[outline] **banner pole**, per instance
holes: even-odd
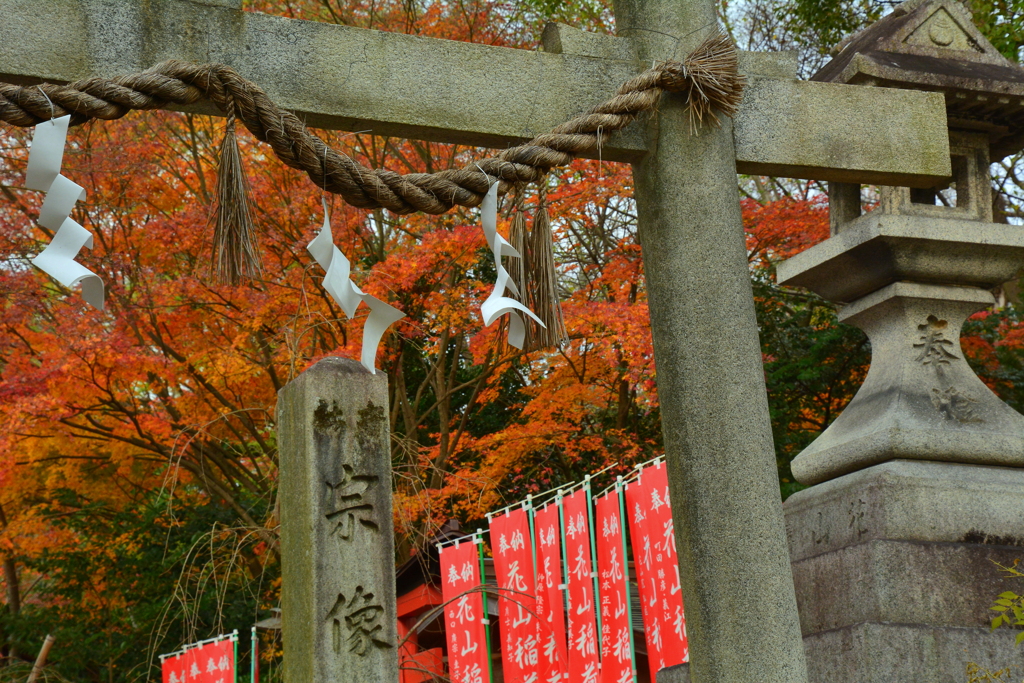
[[[250,639],[251,651],[250,674],[250,683],[258,683],[258,640],[257,629],[254,624],[251,628],[251,635]]]
[[[233,664],[232,668],[233,674],[233,679],[234,683],[238,683],[238,648],[239,642],[238,631],[236,628],[230,636],[233,647]]]
[[[626,581],[626,607],[629,626],[628,632],[630,640],[631,664],[634,683],[639,678],[636,664],[636,656],[635,639],[633,625],[631,601],[629,561],[627,531],[628,521],[627,517],[628,511],[625,504],[623,477],[619,475],[616,480],[615,487],[619,502],[621,535],[624,570]]]
[[[486,587],[485,561],[483,544],[483,530],[478,528],[476,532],[476,537],[474,541],[477,545],[478,549],[478,553],[480,577],[480,584],[483,589],[481,593],[482,597],[482,617],[485,628],[485,644],[487,653],[488,671],[488,679],[487,683],[491,683],[494,679],[493,670],[493,655],[491,648],[490,619],[488,609],[488,598]]]
[[[534,519],[533,498],[533,494],[528,494],[524,504],[524,508],[527,512],[529,535],[533,565],[534,583],[536,587],[537,575],[537,550],[535,540],[535,523]]]
[[[594,605],[596,620],[598,644],[600,643],[600,634],[602,634],[602,617],[600,608],[599,581],[597,566],[595,516],[592,496],[590,475],[585,475],[583,488],[585,492],[588,517],[588,527],[590,539],[591,565],[591,574],[593,585]]]
[[[565,518],[563,502],[563,498],[560,493],[556,498],[556,504],[558,507],[559,519],[560,550],[562,557],[562,582],[559,588],[566,594],[568,590],[569,570],[569,564],[566,546],[565,523]],[[563,594],[563,602],[566,602],[565,596]]]

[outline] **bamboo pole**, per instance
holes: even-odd
[[[47,634],[38,656],[29,675],[27,683],[34,683],[45,665],[48,654],[55,640],[54,635]]]

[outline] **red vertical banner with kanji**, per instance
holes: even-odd
[[[554,504],[550,504],[534,513],[534,527],[537,569],[537,610],[540,623],[541,655],[548,670],[545,679],[545,683],[558,683],[568,678],[568,666],[564,608],[559,507]]]
[[[688,645],[685,627],[685,619],[668,483],[667,468],[662,461],[643,470],[639,476],[649,504],[648,520],[654,542],[654,561],[660,611],[664,619],[664,629],[663,633],[665,666],[673,666],[688,661]]]
[[[627,505],[627,516],[629,523],[631,544],[636,572],[650,673],[652,682],[657,679],[656,674],[664,666],[663,641],[663,620],[657,609],[658,600],[656,571],[654,557],[653,541],[649,523],[649,503],[645,495],[645,491],[639,479],[627,485],[625,493]]]
[[[595,525],[600,595],[602,683],[631,683],[635,680],[629,593],[625,547],[624,523],[621,516],[620,489],[616,489],[595,500]]]
[[[665,466],[660,464],[642,470],[638,479],[627,486],[626,497],[634,560],[637,574],[652,681],[660,669],[682,663],[688,659],[682,598],[679,582],[679,576]]]
[[[503,672],[506,683],[535,683],[540,680],[543,672],[540,651],[538,620],[536,616],[534,567],[529,520],[526,510],[520,508],[490,519],[490,535],[499,595]]]
[[[200,673],[199,677],[189,679],[189,683],[235,683],[235,642],[228,637],[214,642],[204,644],[192,651]]]
[[[162,660],[162,683],[236,683],[235,660],[235,642],[230,636],[218,640],[188,647],[184,652],[167,657]]]
[[[162,658],[162,683],[184,683],[187,671],[185,654],[180,653]]]
[[[449,677],[452,683],[489,683],[490,677],[488,645],[479,564],[479,551],[476,543],[469,541],[440,548],[440,563],[442,582],[442,598],[445,603],[445,621],[448,644]]]
[[[569,680],[575,683],[599,683],[598,629],[596,619],[595,580],[591,543],[589,516],[590,496],[588,490],[580,490],[562,499],[565,555],[568,592],[568,613]]]

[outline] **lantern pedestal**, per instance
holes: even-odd
[[[811,681],[842,681],[846,683],[918,683],[922,681],[963,681],[970,662],[993,671],[1013,666],[1011,678],[1024,671],[1024,648],[1013,647],[1017,631],[988,629],[994,613],[988,609],[1003,590],[1021,591],[1021,580],[1006,578],[994,563],[1008,566],[1024,554],[1024,469],[896,460],[851,473],[792,495],[785,503],[788,535]]]
[[[994,303],[992,294],[982,289],[896,282],[842,309],[839,318],[866,331],[872,343],[872,364],[863,386],[836,421],[791,463],[794,476],[803,483],[814,484],[894,458],[1022,467],[1024,463],[1024,417],[1002,402],[972,371],[960,350],[959,335],[963,322],[971,314]]]

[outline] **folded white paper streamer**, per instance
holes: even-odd
[[[497,195],[498,183],[494,182],[490,187],[481,205],[481,218],[486,239],[492,251],[497,272],[497,276],[494,289],[481,306],[481,312],[485,326],[489,326],[501,315],[509,313],[508,344],[522,350],[525,340],[525,322],[517,311],[523,312],[544,328],[543,322],[526,306],[513,298],[504,296],[507,287],[516,297],[520,295],[508,272],[503,266],[501,260],[502,256],[521,258],[520,254],[497,231]]]
[[[327,272],[323,281],[323,286],[344,311],[348,318],[352,318],[361,302],[365,302],[370,307],[370,312],[364,324],[361,357],[361,363],[374,374],[376,353],[381,339],[388,327],[405,316],[403,312],[362,291],[350,278],[350,262],[334,244],[327,205],[324,200],[324,223],[320,233],[308,244],[307,249],[314,259]]]
[[[49,245],[31,262],[69,289],[81,283],[82,295],[86,302],[101,311],[104,307],[104,283],[98,276],[74,260],[83,246],[93,248],[93,238],[90,232],[69,217],[76,202],[85,199],[86,194],[83,188],[60,174],[70,115],[40,123],[35,127],[26,175],[26,188],[47,192],[38,220],[41,226],[57,231]]]

